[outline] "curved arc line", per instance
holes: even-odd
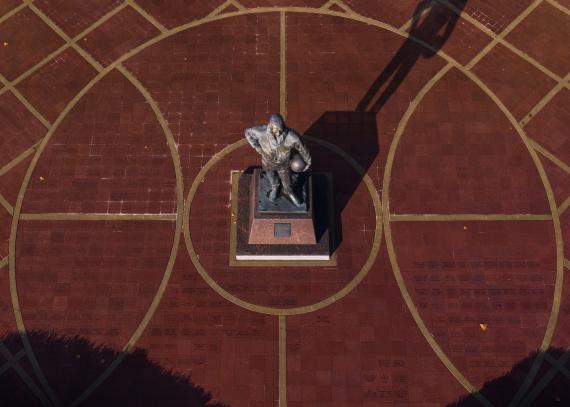
[[[180,244],[180,238],[182,230],[182,223],[183,219],[182,215],[184,206],[183,199],[183,182],[182,173],[179,155],[176,147],[174,137],[163,114],[160,110],[157,103],[148,91],[135,76],[120,64],[117,68],[123,75],[141,94],[152,109],[161,126],[167,141],[174,167],[176,182],[177,212],[176,217],[176,226],[171,251],[167,265],[161,281],[152,301],[143,317],[141,321],[122,350],[120,354],[107,368],[69,407],[75,407],[85,400],[99,385],[103,383],[120,364],[128,352],[132,350],[142,335],[148,325],[159,305],[165,292],[171,276]]]
[[[544,357],[544,353],[550,345],[558,320],[560,310],[563,286],[564,270],[564,242],[558,209],[552,188],[547,175],[535,149],[532,143],[526,133],[512,114],[495,94],[475,74],[470,71],[465,70],[463,73],[483,90],[492,100],[507,118],[520,137],[528,151],[536,167],[544,187],[549,206],[551,211],[555,237],[556,251],[556,271],[555,286],[551,311],[543,339],[539,349],[539,354],[535,360],[523,383],[510,403],[509,407],[517,406],[530,386],[539,369],[542,364]]]
[[[349,283],[333,294],[326,298],[313,304],[291,308],[280,308],[258,305],[243,300],[227,291],[212,278],[200,263],[190,236],[190,211],[193,200],[200,185],[205,179],[207,172],[225,156],[248,143],[245,139],[241,139],[217,152],[202,168],[196,176],[187,196],[184,209],[184,235],[187,248],[192,261],[197,271],[206,283],[220,296],[238,306],[251,311],[268,315],[275,315],[279,316],[296,315],[317,311],[334,303],[348,295],[365,277],[371,269],[377,257],[382,242],[382,205],[377,191],[371,178],[366,174],[364,170],[356,161],[340,148],[326,141],[308,136],[303,136],[307,139],[327,147],[347,160],[353,167],[357,173],[363,177],[363,181],[367,187],[372,199],[375,212],[375,234],[370,253],[361,269]]]
[[[400,121],[388,153],[383,182],[384,229],[386,240],[387,249],[394,276],[403,298],[414,320],[420,331],[436,355],[455,378],[468,392],[476,394],[485,406],[491,406],[488,400],[478,393],[476,388],[471,383],[455,366],[447,356],[436,341],[427,327],[414,303],[408,290],[399,266],[392,236],[390,217],[390,203],[389,196],[391,175],[396,152],[398,146],[408,122],[418,105],[432,88],[445,76],[453,66],[453,63],[448,63],[424,85],[410,104]]]
[[[75,104],[93,85],[114,68],[131,57],[137,54],[146,48],[166,38],[190,28],[210,22],[241,15],[267,13],[283,11],[295,13],[302,13],[324,15],[344,18],[360,22],[380,28],[409,39],[434,51],[432,46],[389,24],[356,14],[340,12],[316,8],[300,7],[260,7],[251,9],[226,13],[193,21],[174,28],[153,38],[124,54],[102,71],[85,86],[68,105]],[[441,50],[435,50],[437,54],[446,61],[466,74],[465,69],[454,59]],[[14,260],[10,258],[10,275],[12,302],[18,303],[17,294],[12,288],[12,281],[15,289],[15,275],[13,279]],[[17,216],[13,217],[10,241],[10,253],[13,252],[17,227]],[[30,165],[35,167],[39,151],[43,149],[47,141],[43,140]],[[557,266],[557,277],[555,293],[561,294],[561,289],[558,277],[560,268]],[[528,148],[524,133],[520,127],[515,125],[517,130]],[[61,121],[63,113],[67,110],[67,106],[51,128],[57,127]],[[18,196],[19,203],[15,209],[15,215],[19,215],[21,208],[20,196]],[[22,185],[29,183],[29,176],[31,172],[27,172]],[[493,100],[503,106],[499,99],[495,96]],[[535,156],[531,150],[531,155],[536,164]],[[542,165],[538,162],[539,168],[544,172]],[[553,321],[552,312],[549,324]],[[488,88],[488,94],[494,95]],[[473,73],[468,77],[476,77]],[[560,303],[558,298],[558,312]],[[553,302],[553,313],[555,307]],[[554,318],[554,325],[557,319]]]
[[[15,206],[11,227],[8,262],[9,266],[10,290],[13,309],[17,327],[20,333],[24,347],[34,371],[44,389],[53,403],[57,406],[61,406],[61,403],[50,386],[36,358],[26,334],[26,330],[21,311],[16,281],[15,258],[15,248],[18,224],[24,197],[28,187],[31,176],[47,144],[65,117],[88,91],[119,64],[113,63],[97,74],[68,104],[49,129],[36,150],[22,182]],[[177,196],[177,215],[176,226],[171,253],[163,278],[153,300],[135,331],[119,355],[106,370],[71,406],[75,406],[85,399],[118,365],[139,339],[159,304],[171,274],[179,245],[182,226],[183,192],[180,160],[175,145],[173,136],[168,127],[166,132],[164,126],[166,122],[153,99],[151,103],[147,98],[151,96],[147,93],[141,92],[142,95],[152,108],[165,133],[175,168]],[[132,84],[140,92],[141,90]]]

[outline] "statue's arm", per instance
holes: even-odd
[[[254,128],[248,128],[244,130],[245,138],[246,138],[248,142],[251,146],[253,148],[260,154],[262,154],[262,151],[261,146],[258,139],[258,136]]]

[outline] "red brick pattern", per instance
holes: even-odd
[[[498,97],[507,107],[517,120],[521,120],[556,84],[554,80],[548,77],[536,68],[513,53],[505,47],[499,44],[477,64],[473,70]]]
[[[63,40],[36,15],[30,10],[26,8],[0,24],[0,73],[10,80],[14,79],[36,64],[60,46],[63,45]],[[26,30],[21,28],[26,26]]]
[[[205,17],[219,6],[224,3],[224,0],[137,0],[137,3],[150,14],[167,27],[170,28]]]
[[[33,116],[12,93],[8,92],[0,96],[0,125],[2,129],[2,137],[0,140],[0,165],[3,166],[7,164],[16,157],[39,141],[45,135],[46,130],[42,124],[38,121]]]
[[[489,380],[507,372],[511,366],[539,346],[544,336],[553,298],[556,269],[556,249],[552,222],[506,222],[392,222],[393,237],[401,271],[411,296],[426,324],[442,348],[465,376],[477,387]],[[480,327],[481,322],[488,325],[485,330]]]
[[[174,166],[164,134],[153,112],[139,92],[119,72],[115,71],[96,84],[73,109],[55,133],[44,151],[32,176],[23,206],[23,212],[134,213],[175,213],[176,207]]]
[[[20,83],[17,88],[35,108],[39,110],[47,119],[53,122],[65,107],[70,100],[95,76],[96,72],[74,49],[68,49]]]
[[[181,246],[171,281],[165,293],[164,298],[138,345],[149,350],[149,357],[159,363],[163,368],[191,374],[193,382],[212,392],[214,398],[234,407],[261,407],[274,405],[278,399],[278,317],[254,313],[242,309],[233,305],[213,292],[195,271],[185,248]]]
[[[556,259],[552,221],[530,222],[394,222],[392,228],[396,253],[407,288],[430,333],[461,372],[477,387],[503,374],[538,347],[544,335],[553,299]],[[174,235],[175,222],[61,222],[20,221],[16,253],[16,279],[25,322],[40,364],[56,393],[68,405],[111,364],[111,359],[92,360],[70,349],[55,355],[35,339],[32,331],[41,328],[66,337],[78,336],[119,351],[145,314],[165,269]],[[371,271],[353,292],[324,310],[287,318],[287,397],[289,406],[444,406],[466,394],[422,336],[400,294],[384,243]],[[418,92],[446,62],[432,52],[387,31],[340,17],[287,13],[287,120],[296,129],[340,146],[362,166],[380,191],[386,158],[398,122]],[[396,153],[391,182],[390,208],[397,213],[550,213],[542,182],[519,136],[489,97],[454,69],[433,88],[413,114]],[[173,133],[182,164],[186,194],[198,171],[223,147],[242,138],[242,128],[267,121],[268,114],[279,110],[279,14],[268,13],[223,19],[186,30],[146,49],[125,63],[157,101]],[[115,70],[92,88],[61,123],[40,158],[24,200],[23,212],[175,213],[175,175],[165,136],[146,100]],[[182,241],[171,278],[158,308],[138,344],[163,369],[185,375],[229,406],[265,407],[278,404],[278,318],[243,310],[216,294],[198,275]],[[254,152],[243,146],[212,167],[193,199],[189,228],[199,260],[213,279],[233,295],[256,304],[283,307],[307,305],[335,293],[355,276],[366,260],[373,241],[374,211],[368,190],[348,163],[317,143],[309,142],[317,171],[332,172],[342,235],[336,267],[229,267],[230,173],[259,162]],[[473,69],[520,120],[556,83],[500,45]],[[44,116],[53,121],[72,97],[93,77],[94,70],[70,49],[20,83],[17,87]],[[13,80],[62,44],[61,38],[27,9],[0,24],[0,73]],[[560,76],[567,75],[569,55],[565,46],[568,16],[544,3],[506,38]],[[413,34],[466,65],[491,39],[444,8],[432,7]],[[159,32],[129,5],[79,43],[105,66]],[[47,131],[9,91],[0,96],[0,168],[38,141]],[[525,128],[528,135],[567,163],[567,90],[560,91]],[[35,4],[72,37],[121,3],[115,0],[36,0]],[[222,0],[137,0],[138,4],[169,28],[203,17],[222,4]],[[500,32],[532,2],[469,0],[463,10],[495,32]],[[418,1],[344,0],[354,11],[399,27],[411,17]],[[97,396],[112,391],[121,404],[138,403],[123,382],[132,369],[121,364],[85,405],[105,405]],[[17,331],[9,291],[8,266],[0,269],[0,324],[3,336]],[[568,174],[540,155],[559,206],[570,194]],[[0,178],[0,191],[13,205],[31,156]],[[568,289],[564,286],[560,314],[552,345],[564,348],[570,331]],[[320,7],[326,0],[241,0],[244,7],[289,6]],[[27,406],[36,402],[12,368],[0,377],[0,383],[18,383],[9,394]],[[0,259],[7,255],[11,216],[0,207]],[[565,254],[570,253],[570,210],[561,216]],[[20,3],[9,0],[0,3],[0,16]],[[441,44],[444,24],[454,24],[450,37]],[[20,363],[35,378],[29,356]],[[14,354],[22,348],[19,339],[8,344]],[[503,399],[491,394],[490,401],[499,406]]]
[[[1,3],[0,4],[0,17],[5,14],[9,12],[21,4],[22,3],[18,0],[6,0]]]
[[[452,70],[440,81],[422,101],[411,118],[402,137],[395,156],[391,185],[391,213],[465,213],[546,214],[550,212],[544,188],[530,155],[520,138],[500,111],[483,92],[459,72]]]
[[[521,0],[517,1],[505,0],[498,0],[491,2],[484,0],[453,0],[452,3],[457,4],[465,3],[465,12],[492,31],[497,34],[501,32],[532,3],[532,0]]]
[[[69,37],[74,37],[79,34],[90,26],[101,17],[121,4],[121,0],[38,0],[33,3],[62,29]]]
[[[570,17],[547,3],[544,3],[539,6],[512,32],[506,38],[506,39],[538,61],[553,72],[563,77],[567,74],[570,69],[570,51],[567,45],[567,40],[570,35]],[[554,53],[552,49],[556,50]]]
[[[370,253],[375,230],[373,204],[369,193],[363,182],[358,186],[349,203],[342,211],[340,218],[342,233],[342,241],[337,251],[338,267],[229,267],[230,205],[228,190],[232,170],[236,171],[251,166],[259,165],[257,155],[248,147],[244,147],[233,153],[209,171],[192,204],[191,213],[190,234],[201,263],[215,281],[230,293],[243,300],[259,305],[281,308],[290,308],[314,304],[331,296],[346,286],[362,268]],[[344,194],[351,185],[359,180],[355,171],[340,157],[314,144],[308,144],[312,151],[315,162],[319,163],[319,171],[331,172],[333,180],[333,187],[336,192],[335,206],[338,212]],[[335,165],[326,165],[328,161]]]
[[[116,59],[132,49],[160,33],[155,27],[132,8],[127,7],[97,28],[80,41],[81,46],[89,52],[100,62],[104,65],[108,65]]]
[[[33,154],[20,162],[4,175],[0,177],[0,192],[9,203],[14,206],[16,202],[24,177],[32,160]]]
[[[244,129],[255,123],[264,123],[271,112],[279,111],[279,15],[272,14],[243,16],[209,23],[183,32],[147,49],[128,61],[126,65],[151,93],[163,112],[177,143],[184,177],[186,191],[197,173],[213,155],[225,146],[242,138]],[[210,44],[217,44],[213,49]]]
[[[24,321],[28,331],[42,330],[69,337],[77,335],[92,341],[96,344],[109,346],[118,351],[124,346],[141,320],[151,302],[166,269],[174,234],[174,222],[82,222],[78,221],[56,222],[23,221],[19,224],[16,259],[18,292]],[[79,394],[69,394],[66,385],[67,378],[57,360],[39,360],[45,373],[61,398],[69,402]],[[95,367],[91,366],[81,372],[86,388],[110,364],[110,360]],[[77,367],[68,365],[69,373]]]
[[[529,136],[566,163],[570,163],[570,140],[565,136],[565,132],[570,126],[570,117],[567,113],[570,108],[570,90],[566,89],[562,89],[529,123],[525,128],[525,130]]]

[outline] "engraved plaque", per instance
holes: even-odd
[[[275,223],[274,226],[274,237],[279,238],[287,238],[291,237],[291,224],[289,223]]]

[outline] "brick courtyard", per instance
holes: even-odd
[[[16,406],[391,407],[570,406],[570,286],[563,274],[570,269],[570,0],[65,0],[0,0],[0,406]],[[307,135],[314,170],[332,175],[339,235],[333,264],[238,264],[230,259],[232,173],[260,164],[258,155],[243,142],[243,128],[264,123],[273,112],[282,112],[290,126]]]

